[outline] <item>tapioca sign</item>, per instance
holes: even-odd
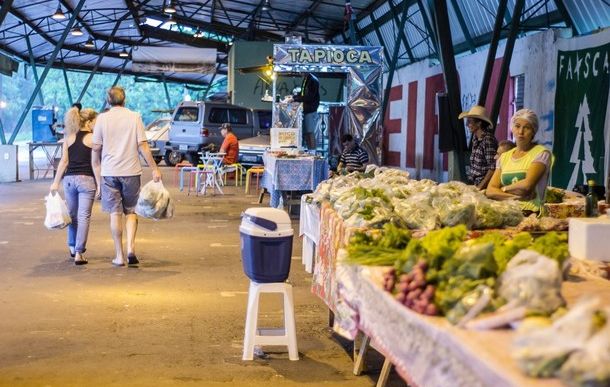
[[[373,64],[371,56],[368,51],[352,50],[354,49],[344,50],[332,49],[332,50],[321,48],[311,49],[303,48],[287,49],[287,52],[291,62],[303,64],[332,64],[337,65],[352,64]]]
[[[343,66],[352,66],[361,65],[365,66],[379,64],[381,61],[379,47],[354,46],[297,46],[276,45],[275,58],[275,63],[282,65],[298,65]]]

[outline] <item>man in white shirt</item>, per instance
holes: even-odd
[[[125,101],[125,91],[120,87],[114,86],[107,91],[107,101],[111,108],[106,112],[98,115],[93,132],[93,144],[92,161],[94,168],[101,166],[102,185],[101,189],[102,203],[102,210],[110,214],[110,225],[116,253],[112,263],[116,266],[124,266],[126,262],[122,243],[123,231],[123,215],[125,215],[125,225],[127,240],[127,264],[136,266],[139,262],[135,254],[135,239],[138,222],[135,211],[141,183],[140,179],[142,169],[139,158],[139,152],[143,155],[148,164],[152,169],[152,177],[154,181],[161,181],[161,175],[148,146],[141,115],[124,107]]]

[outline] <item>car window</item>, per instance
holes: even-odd
[[[227,122],[227,109],[223,108],[213,108],[210,110],[209,117],[209,121],[210,123],[214,123],[221,124]]]
[[[181,107],[176,114],[176,116],[175,120],[177,121],[192,122],[196,122],[198,119],[198,114],[199,108],[197,107]]]
[[[247,110],[241,109],[229,109],[229,122],[232,124],[239,124],[244,125],[248,124],[247,117]]]
[[[271,127],[272,117],[272,112],[270,111],[257,111],[258,118],[259,124],[259,129],[268,129]]]
[[[146,130],[152,132],[161,131],[159,130],[165,129],[165,128],[169,123],[169,119],[165,118],[160,118],[150,123],[145,129]]]

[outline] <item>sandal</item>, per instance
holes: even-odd
[[[78,259],[75,259],[74,262],[75,265],[84,265],[88,263],[88,261],[86,259],[82,258]]]

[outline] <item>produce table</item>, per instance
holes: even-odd
[[[453,327],[444,317],[429,317],[418,314],[396,302],[390,294],[381,288],[382,269],[338,264],[336,271],[340,303],[351,309],[356,322],[353,326],[362,331],[376,343],[376,347],[394,364],[398,373],[409,383],[420,386],[562,386],[558,379],[538,379],[530,378],[521,373],[516,363],[510,356],[510,344],[515,332],[511,330],[471,331]],[[606,305],[610,305],[610,287],[606,280],[589,280],[578,282],[565,282],[561,291],[570,305],[584,294],[594,294],[600,297]]]
[[[325,180],[328,176],[328,165],[326,161],[309,156],[303,157],[287,158],[277,157],[269,153],[265,153],[263,157],[265,168],[261,183],[262,187],[266,188],[269,192],[271,197],[270,202],[270,207],[277,207],[281,205],[280,200],[282,192],[291,191],[313,191],[321,181]]]
[[[320,210],[320,226],[318,252],[315,256],[315,261],[312,291],[322,299],[335,314],[335,331],[353,340],[359,330],[370,337],[382,354],[394,364],[398,373],[409,383],[418,386],[561,386],[559,379],[541,379],[529,378],[518,369],[516,363],[510,356],[510,346],[515,332],[511,330],[471,331],[454,327],[443,317],[429,317],[418,314],[396,302],[391,294],[381,288],[382,268],[347,265],[337,263],[337,256],[354,230],[345,227],[342,220],[327,203],[323,203]],[[605,279],[563,282],[562,293],[568,304],[573,304],[580,296],[593,294],[602,298],[603,304],[610,305],[610,284]],[[301,212],[301,216],[309,217],[306,222],[315,221],[315,215],[310,212]]]

